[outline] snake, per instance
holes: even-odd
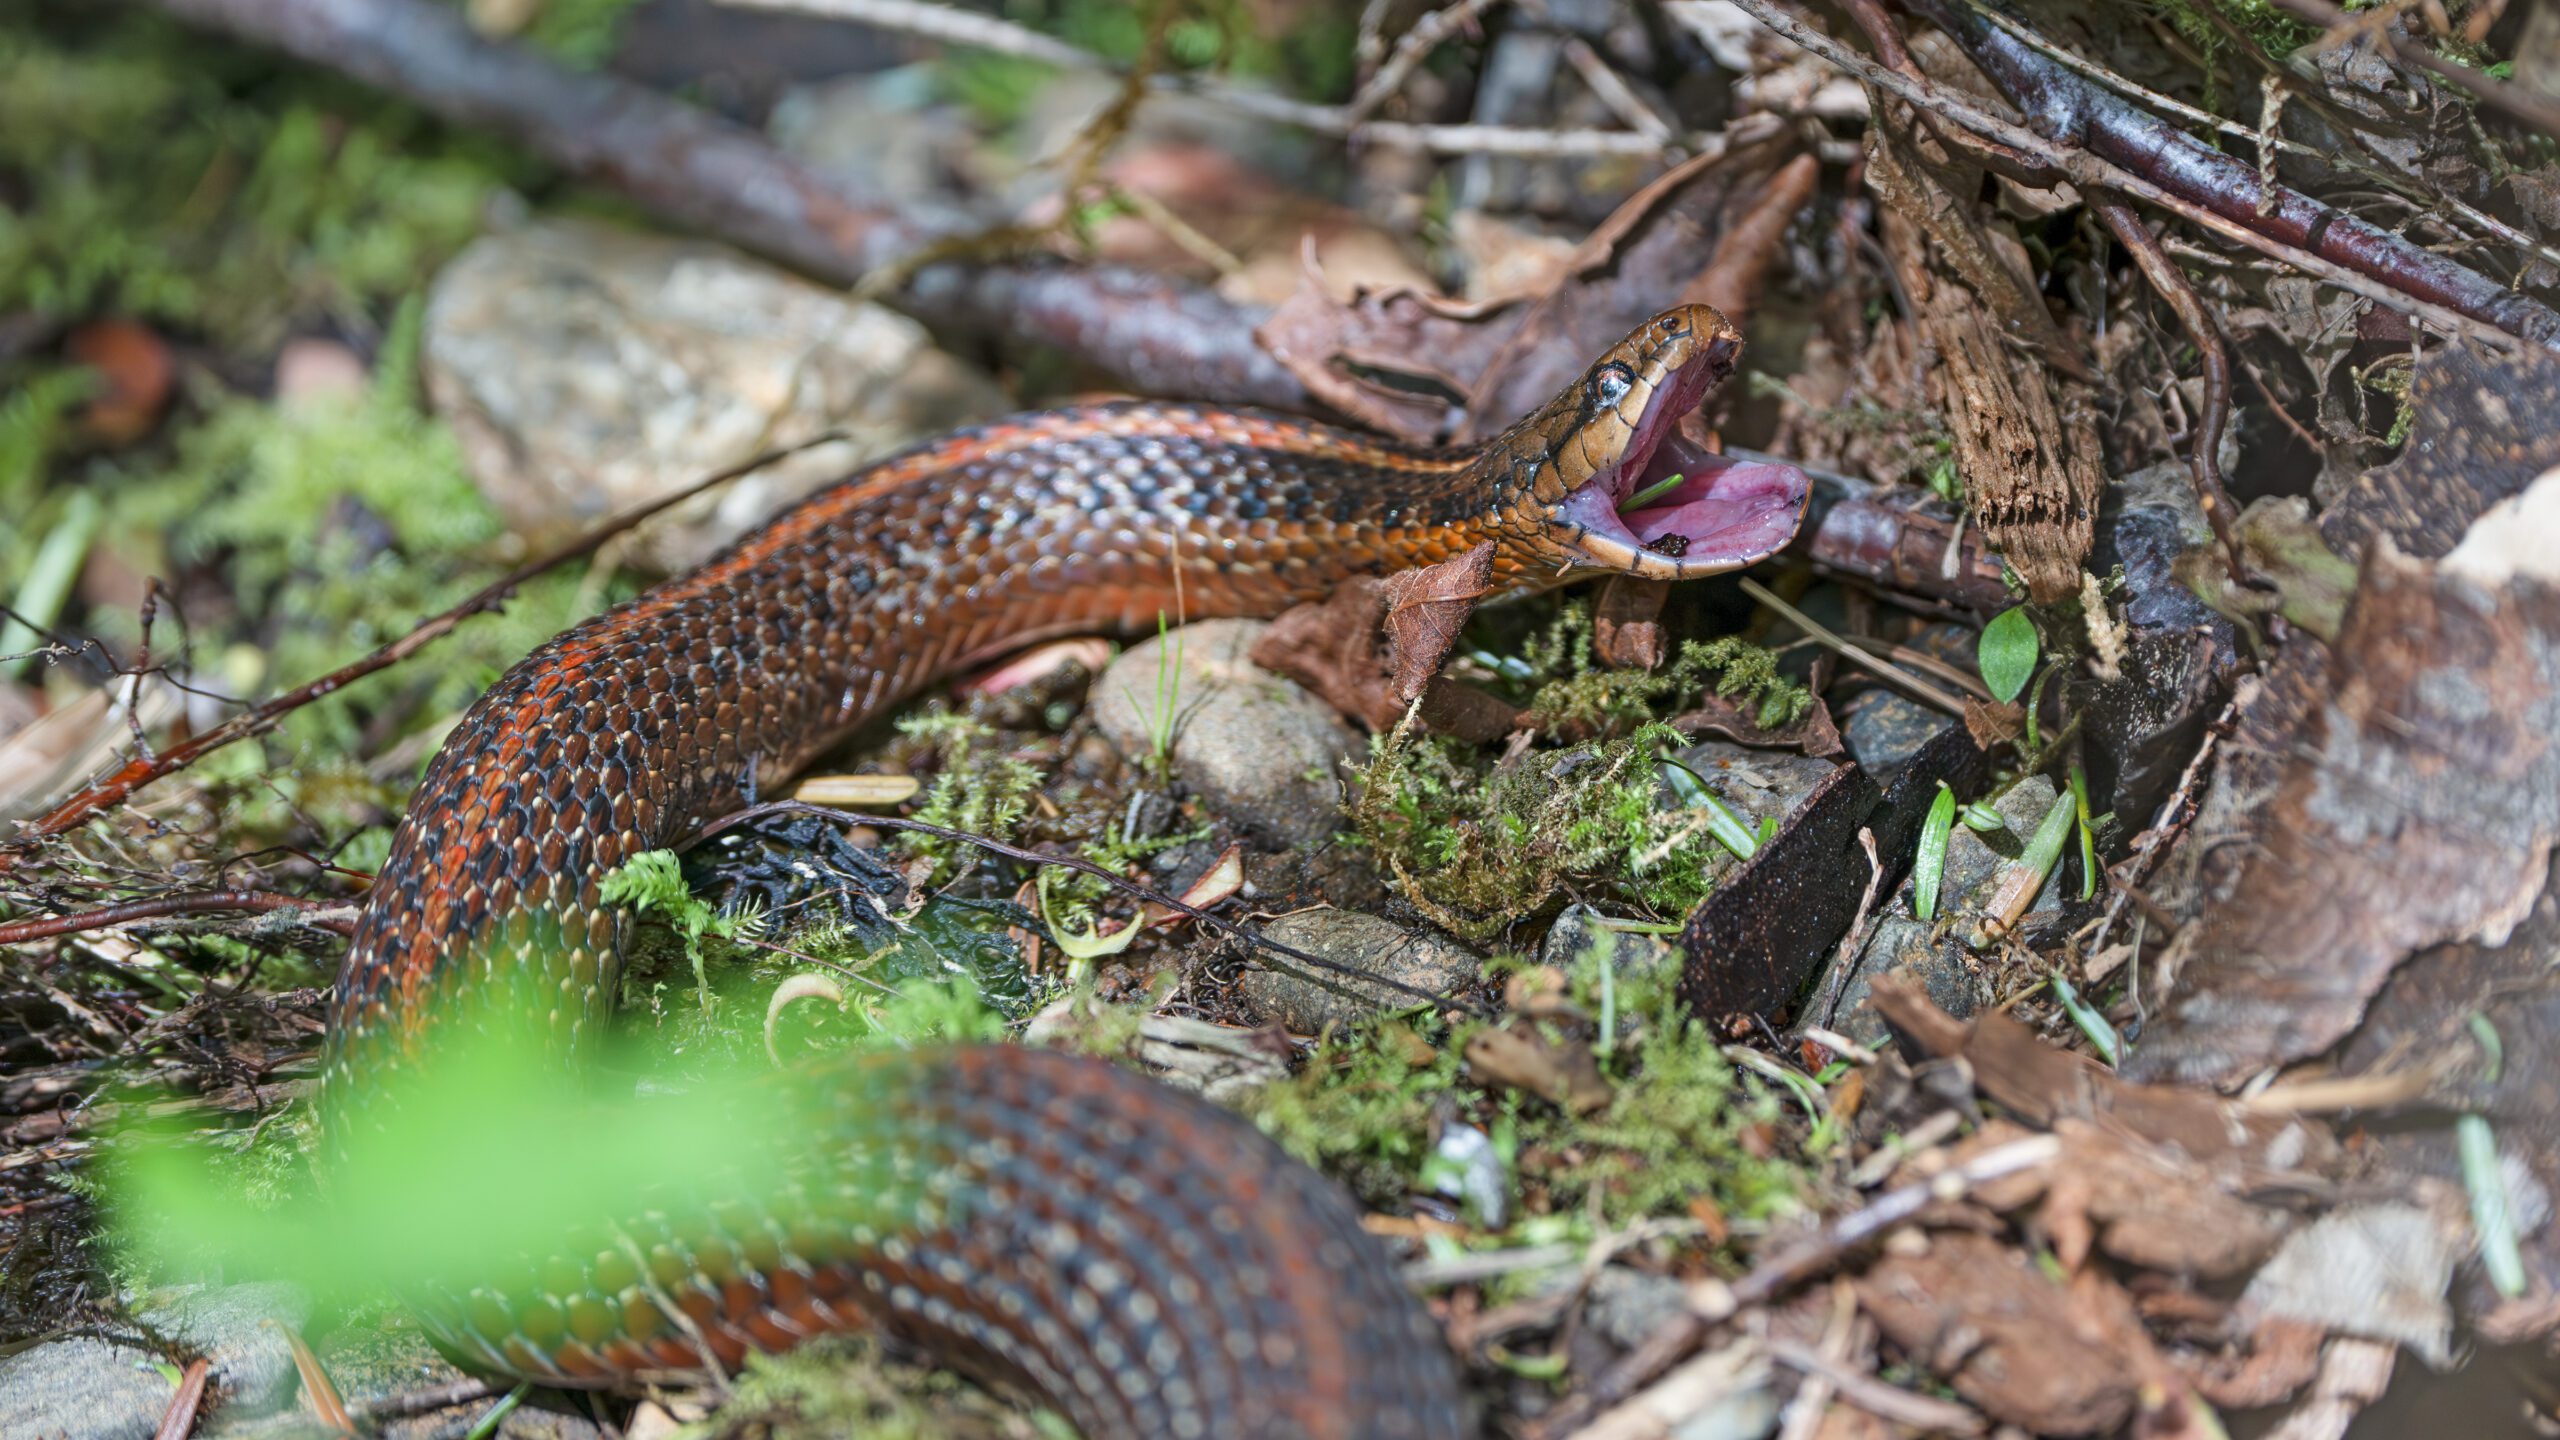
[[[378,870],[336,981],[321,1069],[322,1128],[358,1125],[477,1000],[502,992],[570,1065],[580,1064],[612,1021],[630,918],[601,897],[601,877],[633,856],[680,841],[934,681],[1046,637],[1149,627],[1165,615],[1269,617],[1343,585],[1493,548],[1496,585],[1528,588],[1597,572],[1675,581],[1735,569],[1779,551],[1799,526],[1810,486],[1792,467],[1729,461],[1686,439],[1678,424],[1736,365],[1742,338],[1717,310],[1690,304],[1648,319],[1547,404],[1480,446],[1434,449],[1272,411],[1156,401],[1105,401],[1018,415],[926,441],[822,489],[698,568],[559,634],[502,674],[468,709],[430,762]],[[621,1390],[720,1371],[824,1333],[862,1331],[1050,1405],[1088,1437],[1456,1437],[1469,1426],[1456,1360],[1351,1197],[1233,1113],[1109,1062],[1020,1044],[988,1043],[811,1061],[791,1068],[801,1150],[821,1175],[688,1221],[639,1202],[502,1280],[441,1296],[424,1323],[467,1364],[547,1385]]]

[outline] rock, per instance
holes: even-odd
[[[1620,1265],[1607,1265],[1591,1278],[1585,1314],[1586,1323],[1620,1350],[1633,1350],[1688,1312],[1687,1286],[1677,1279],[1636,1270]]]
[[[424,365],[430,396],[457,433],[474,480],[519,533],[545,544],[767,450],[842,428],[853,438],[798,455],[681,505],[642,528],[637,557],[666,572],[689,568],[792,501],[917,438],[1001,411],[1007,400],[995,384],[933,348],[915,323],[715,245],[566,220],[542,222],[477,240],[436,277],[425,314]]]
[[[455,1440],[484,1419],[510,1387],[501,1380],[490,1394],[420,1410],[416,1400],[423,1392],[446,1390],[474,1378],[445,1359],[413,1324],[396,1320],[352,1323],[318,1339],[312,1346],[342,1397],[356,1413],[380,1416],[366,1432],[383,1440]],[[225,1404],[198,1431],[203,1440],[332,1440],[337,1435],[297,1402],[255,1412]],[[507,1415],[496,1431],[497,1440],[596,1440],[601,1433],[580,1402],[559,1392],[535,1391]]]
[[[1765,817],[1781,819],[1838,767],[1835,762],[1786,752],[1754,749],[1723,741],[1707,741],[1674,753],[1674,758],[1694,772],[1716,796],[1741,814],[1746,824],[1756,827]],[[1677,796],[1666,783],[1662,794],[1667,803],[1677,803]]]
[[[6,1417],[6,1434],[34,1440],[148,1440],[177,1387],[148,1352],[94,1338],[82,1337],[40,1344],[0,1362],[0,1417]]]
[[[1247,658],[1268,624],[1260,621],[1212,619],[1133,645],[1107,668],[1092,689],[1091,713],[1098,727],[1133,764],[1151,757],[1163,721],[1158,696],[1170,695],[1173,771],[1213,811],[1261,842],[1279,849],[1321,841],[1339,828],[1337,764],[1365,752],[1364,741],[1330,707],[1299,685],[1256,666]]]
[[[264,1408],[288,1397],[297,1377],[284,1327],[302,1327],[309,1313],[309,1301],[297,1287],[279,1282],[198,1289],[146,1312],[139,1318],[153,1331],[213,1362],[213,1378],[222,1388],[227,1404],[250,1409]]]
[[[1781,823],[1827,777],[1840,767],[1833,761],[1779,751],[1755,749],[1723,741],[1706,741],[1671,754],[1713,795],[1738,815],[1745,827],[1757,833],[1763,821],[1774,818]],[[1689,802],[1667,773],[1657,790],[1657,803],[1667,825],[1696,824]],[[1710,844],[1704,866],[1710,881],[1719,881],[1742,863],[1731,850]]]
[[[1578,903],[1569,906],[1555,919],[1539,949],[1541,963],[1567,973],[1589,951],[1599,945],[1610,945],[1613,965],[1621,975],[1669,976],[1676,973],[1682,961],[1669,935],[1608,930],[1598,923],[1606,917],[1592,907]]]
[[[1841,727],[1842,741],[1850,756],[1872,773],[1891,769],[1909,758],[1943,728],[1948,720],[1944,712],[1888,690],[1873,690],[1860,700]]]
[[[2051,781],[2041,775],[2027,778],[2001,796],[1994,806],[2006,822],[2006,831],[1987,837],[1958,822],[1951,832],[1940,886],[1937,918],[1925,924],[1911,915],[1912,889],[1908,878],[1844,976],[1827,977],[1819,994],[1838,990],[1829,1025],[1861,1043],[1879,1043],[1887,1033],[1882,1021],[1865,1003],[1875,977],[1894,972],[1921,982],[1933,1002],[1955,1018],[1969,1018],[1994,1000],[1989,979],[1966,942],[1993,874],[2023,846],[2058,795]],[[2020,925],[2021,934],[2032,938],[2038,926],[2060,917],[2062,880],[2072,863],[2069,843]]]
[[[1266,937],[1367,974],[1381,976],[1428,992],[1445,993],[1475,976],[1480,959],[1454,942],[1427,930],[1412,930],[1360,913],[1321,907],[1278,917],[1262,927]],[[1244,999],[1257,1011],[1301,1034],[1317,1034],[1329,1026],[1343,1026],[1418,1003],[1416,997],[1404,991],[1366,984],[1332,971],[1324,978],[1357,993],[1346,993],[1280,971],[1259,968],[1247,970],[1238,984]]]
[[[775,106],[768,127],[779,147],[848,195],[897,196],[903,211],[912,200],[958,212],[975,208],[982,224],[1002,219],[994,206],[969,194],[960,182],[974,168],[975,152],[984,146],[965,107],[942,100],[944,90],[931,67],[914,65],[845,76],[794,89]]]

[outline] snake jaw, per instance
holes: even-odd
[[[1679,422],[1731,366],[1730,355],[1699,354],[1655,386],[1619,460],[1595,474],[1549,510],[1548,533],[1574,564],[1655,579],[1688,579],[1742,568],[1777,552],[1793,539],[1811,494],[1811,480],[1798,468],[1778,463],[1734,461],[1692,443],[1678,431]],[[1672,488],[1630,508],[1632,498],[1672,476],[1684,477]]]

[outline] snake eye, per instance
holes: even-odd
[[[1596,406],[1615,409],[1631,391],[1634,379],[1632,370],[1625,364],[1613,361],[1598,367],[1590,378],[1590,391]]]
[[[1689,326],[1685,317],[1677,313],[1672,313],[1661,316],[1657,327],[1661,334],[1667,337],[1674,337],[1687,333]]]

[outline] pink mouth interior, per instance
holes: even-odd
[[[1796,532],[1812,487],[1802,470],[1782,464],[1733,461],[1698,446],[1679,433],[1678,422],[1702,399],[1709,382],[1706,365],[1692,364],[1652,396],[1622,461],[1569,497],[1559,509],[1559,517],[1589,532],[1700,572],[1738,567],[1782,550]],[[1619,510],[1630,497],[1677,473],[1682,482],[1633,510]]]

